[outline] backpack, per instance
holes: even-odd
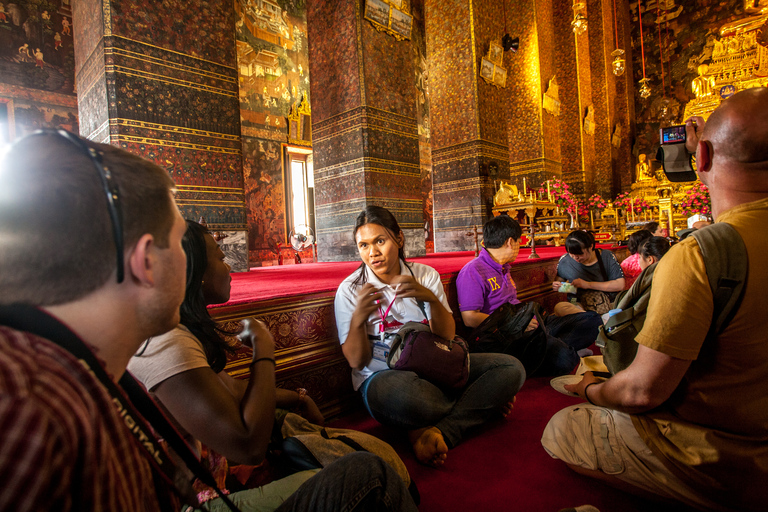
[[[741,237],[731,225],[724,223],[717,223],[695,231],[690,235],[697,240],[703,257],[714,302],[714,314],[707,338],[715,336],[723,331],[737,311],[746,279],[748,263],[746,249]],[[599,329],[596,345],[601,348],[605,364],[613,375],[624,369],[634,360],[637,350],[636,335],[642,330],[652,289],[652,282],[656,262],[643,271],[629,290],[620,293],[614,303],[614,309],[622,309],[619,313],[612,316]]]
[[[468,338],[470,353],[501,353],[515,356],[523,365],[527,375],[531,375],[543,364],[547,351],[547,333],[544,321],[540,313],[541,306],[535,302],[528,302],[514,305],[506,303],[499,307],[474,330]],[[524,331],[534,316],[538,319],[538,325],[536,329],[529,331]]]

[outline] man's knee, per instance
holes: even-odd
[[[510,389],[514,389],[513,394],[517,392],[522,386],[526,378],[526,374],[524,366],[516,357],[505,354],[497,354],[472,354],[470,357],[470,370],[473,374],[475,369],[479,372],[478,378],[482,376],[492,376],[505,384]]]
[[[590,470],[598,470],[608,474],[617,474],[624,471],[623,448],[610,410],[586,404],[582,404],[561,410],[552,417],[546,427],[542,436],[542,445],[551,456],[559,459],[570,465]]]

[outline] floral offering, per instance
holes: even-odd
[[[681,203],[680,206],[685,216],[690,216],[696,214],[709,215],[711,212],[711,203],[709,193],[707,188],[702,182],[696,181],[690,190],[686,191],[685,197]]]

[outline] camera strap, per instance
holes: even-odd
[[[681,182],[694,181],[697,179],[697,175],[692,166],[692,154],[688,153],[684,144],[665,144],[660,146],[657,152],[656,159],[662,163],[663,170],[670,182]]]
[[[240,511],[220,490],[213,476],[203,465],[186,442],[165,416],[155,402],[129,372],[125,372],[118,387],[92,352],[80,338],[62,323],[42,310],[29,306],[17,304],[0,307],[0,324],[37,335],[59,346],[72,354],[104,386],[128,429],[142,448],[155,473],[160,475],[182,500],[190,501],[189,492],[184,492],[179,484],[189,483],[188,475],[173,462],[154,434],[150,424],[163,438],[189,469],[200,481],[214,489],[226,505],[234,512]]]

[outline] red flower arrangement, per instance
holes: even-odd
[[[650,206],[646,200],[641,198],[638,199],[632,198],[629,192],[625,192],[618,195],[613,202],[615,208],[624,210],[628,213],[633,212],[637,215],[649,209]]]
[[[690,190],[686,191],[685,196],[680,206],[685,216],[690,216],[696,214],[710,215],[711,211],[711,202],[707,187],[699,181],[696,181]]]
[[[630,205],[631,198],[629,192],[623,192],[616,197],[613,202],[615,208],[628,210]]]
[[[594,194],[589,197],[588,201],[587,201],[589,209],[602,209],[607,206],[606,201],[598,194]]]
[[[553,179],[549,181],[551,194],[553,202],[570,213],[574,214],[574,198],[569,189],[569,185],[560,179],[553,176]],[[538,192],[540,196],[546,196],[547,184],[546,182],[541,184]]]

